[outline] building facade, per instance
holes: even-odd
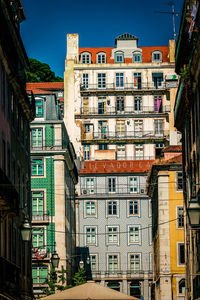
[[[200,178],[199,157],[200,153],[199,146],[199,91],[200,59],[200,36],[199,32],[200,20],[200,14],[199,1],[194,1],[184,1],[180,29],[176,49],[176,72],[181,75],[174,111],[175,119],[175,125],[182,133],[183,151],[184,197],[186,209],[187,212],[191,205],[196,206],[197,212],[199,209],[199,184]],[[200,257],[199,238],[200,234],[199,227],[199,219],[194,229],[193,227],[194,224],[190,224],[189,218],[187,213],[185,227],[186,255],[186,299],[200,299],[200,278],[199,274],[200,270]],[[184,114],[185,118],[181,118]]]
[[[150,299],[150,292],[149,285],[152,279],[151,262],[152,249],[150,232],[147,226],[151,224],[151,217],[149,199],[145,192],[147,166],[151,166],[155,158],[160,156],[162,148],[170,143],[178,143],[178,136],[174,130],[172,109],[176,91],[177,77],[174,72],[174,44],[170,40],[169,47],[138,47],[138,39],[130,34],[122,35],[115,39],[116,47],[94,48],[79,48],[78,34],[68,34],[67,39],[67,56],[65,65],[64,86],[64,120],[80,161],[80,180],[78,188],[77,211],[78,215],[77,224],[77,244],[80,249],[80,254],[85,260],[85,266],[88,275],[100,283],[129,294]]]
[[[20,24],[25,18],[24,12],[20,0],[16,1],[6,1],[2,0],[0,3],[0,35],[0,183],[0,283],[0,299],[32,299],[31,260],[31,244],[22,240],[21,229],[26,218],[30,219],[31,215],[30,208],[30,155],[29,124],[34,119],[34,98],[29,99],[26,93],[25,84],[25,68],[27,67],[28,59],[21,39],[19,30]]]
[[[183,193],[182,170],[182,157],[179,145],[179,152],[175,153],[174,149],[177,150],[177,146],[169,146],[165,152],[165,158],[154,164],[148,177],[148,194],[151,198],[152,202],[152,209],[153,213],[152,218],[152,230],[153,252],[153,264],[154,268],[153,272],[152,299],[167,300],[174,299],[181,300],[185,300],[185,260],[184,227],[184,216]]]
[[[76,266],[72,264],[70,258],[76,254],[76,241],[75,200],[75,186],[77,183],[78,175],[75,163],[76,157],[73,146],[70,141],[62,118],[59,102],[55,93],[52,92],[53,84],[56,93],[57,83],[47,83],[43,84],[43,94],[40,89],[42,85],[28,83],[26,87],[34,92],[36,107],[36,117],[31,124],[31,182],[32,204],[32,265],[33,291],[35,295],[41,295],[48,286],[47,281],[51,269],[50,260],[55,249],[60,258],[59,266],[55,271],[62,271],[66,281],[58,281],[58,284],[67,284],[71,283],[71,278]],[[58,278],[62,274],[57,274]]]

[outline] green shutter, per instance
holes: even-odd
[[[46,125],[45,130],[45,138],[46,146],[54,146],[55,142],[55,138],[54,135],[55,135],[54,131],[54,127],[53,127],[50,125]]]
[[[48,270],[46,266],[42,266],[41,268],[40,266],[39,273],[39,281],[40,283],[44,283],[46,280],[48,276]]]
[[[33,283],[37,283],[37,269],[38,268],[34,267],[32,269],[32,275]]]
[[[47,246],[48,252],[52,253],[54,252],[55,236],[55,225],[54,223],[50,223],[48,227],[47,225]]]

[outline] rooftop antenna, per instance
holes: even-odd
[[[173,23],[173,32],[174,40],[176,40],[176,36],[175,23],[175,15],[176,17],[180,15],[179,14],[178,12],[175,12],[174,2],[172,1],[168,1],[170,2],[162,2],[165,4],[169,6],[171,6],[172,12],[171,12],[155,11],[155,13],[169,14],[172,15]]]

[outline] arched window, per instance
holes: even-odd
[[[101,52],[97,54],[97,63],[103,63],[101,64],[106,63],[106,54],[103,52]]]
[[[134,51],[136,52],[133,52],[133,62],[138,63],[138,62],[142,62],[142,53],[138,51]]]
[[[90,64],[91,62],[91,54],[88,52],[85,52],[81,53],[81,63],[86,64]]]
[[[178,284],[179,286],[178,291],[179,289],[179,294],[184,294],[185,292],[185,279],[181,279]]]
[[[162,62],[162,52],[160,51],[153,51],[152,54],[152,62]]]
[[[115,63],[123,63],[124,61],[124,53],[122,51],[118,51],[116,52],[115,53]]]

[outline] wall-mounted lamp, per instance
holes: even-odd
[[[28,220],[29,219],[25,218],[24,222],[21,227],[22,240],[25,241],[30,241],[31,239],[32,230],[31,225]]]
[[[127,120],[127,125],[130,125],[130,120]]]
[[[199,226],[200,216],[200,205],[196,200],[196,198],[192,197],[190,202],[189,203],[189,207],[188,205],[187,211],[189,218],[190,226],[193,227]]]
[[[59,258],[57,251],[56,253],[56,249],[53,254],[52,252],[51,261],[51,263],[53,268],[58,268],[59,263],[60,259],[60,256]]]

